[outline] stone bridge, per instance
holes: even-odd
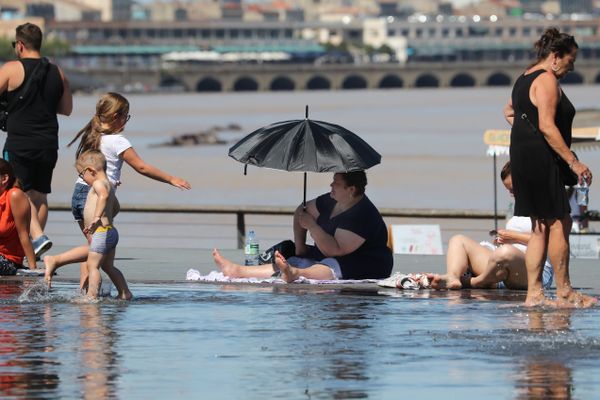
[[[522,64],[458,63],[421,63],[402,66],[395,64],[329,64],[325,65],[291,64],[239,64],[180,66],[176,68],[159,70],[114,69],[76,71],[98,81],[120,87],[131,85],[149,88],[159,87],[166,88],[182,88],[187,91],[208,92],[233,91],[273,91],[320,90],[438,87],[510,86],[524,68]],[[592,62],[585,64],[577,63],[576,71],[570,73],[563,79],[563,83],[582,84],[600,84],[600,65]]]

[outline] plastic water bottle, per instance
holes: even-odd
[[[245,265],[252,266],[259,265],[259,244],[254,230],[250,230],[246,236],[245,249]]]
[[[580,206],[587,206],[589,201],[589,186],[586,180],[587,179],[582,179],[582,182],[575,187],[576,193],[576,203]]]

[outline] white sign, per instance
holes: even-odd
[[[439,225],[392,225],[389,232],[392,236],[392,249],[395,254],[414,254],[437,255],[443,255],[443,251],[440,227]]]
[[[600,257],[600,235],[576,234],[571,234],[570,237],[570,246],[571,256],[574,258],[589,258],[596,259]]]

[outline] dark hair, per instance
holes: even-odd
[[[579,48],[573,36],[566,33],[561,33],[556,27],[551,27],[546,29],[538,41],[534,45],[537,55],[537,62],[544,60],[552,53],[556,53],[561,57],[572,52],[575,49]]]
[[[7,184],[7,189],[14,187],[20,187],[20,184],[17,179],[14,173],[12,166],[5,160],[0,158],[0,175],[8,174],[9,178],[8,185]]]
[[[511,176],[511,165],[509,160],[503,167],[500,173],[501,180],[504,181],[510,174]]]
[[[356,195],[360,195],[364,194],[367,183],[367,179],[365,171],[352,171],[354,172],[340,173],[340,175],[348,187],[349,186],[354,186],[356,189]]]
[[[43,35],[41,29],[37,25],[30,23],[24,23],[26,24],[19,25],[16,29],[16,34],[15,39],[23,43],[28,50],[39,51],[41,50]]]

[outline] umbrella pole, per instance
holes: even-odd
[[[308,173],[304,172],[304,181],[303,198],[303,208],[306,209],[306,199],[307,181],[307,174]]]
[[[497,168],[496,159],[497,157],[495,152],[494,151],[493,158],[493,169],[494,201],[494,229],[497,230],[498,228],[498,220],[497,199]]]

